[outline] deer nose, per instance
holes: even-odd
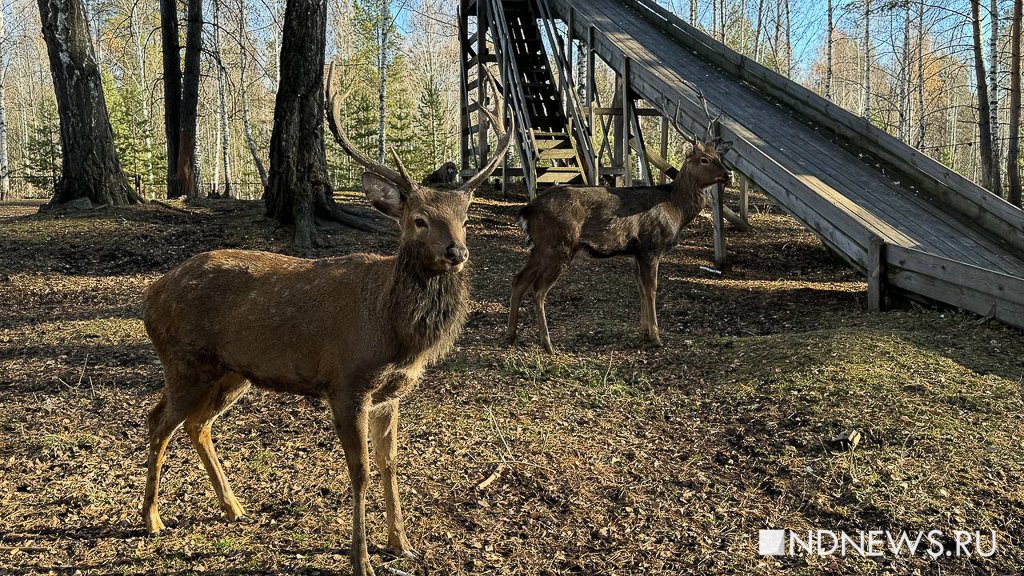
[[[459,243],[454,243],[454,242],[448,246],[446,253],[446,258],[451,264],[456,265],[461,264],[467,260],[468,260],[469,252],[467,247]]]

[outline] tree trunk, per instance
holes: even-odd
[[[690,14],[689,23],[693,26],[697,26],[698,10],[698,0],[690,0]]]
[[[907,143],[910,142],[911,123],[910,112],[911,93],[910,84],[911,80],[910,65],[911,16],[909,0],[903,0],[903,31],[900,73],[899,84],[900,107],[899,112],[900,125],[899,129],[900,139]]]
[[[870,26],[871,16],[871,0],[865,0],[864,15],[864,41],[863,48],[864,56],[863,89],[862,116],[870,120],[871,114],[871,99],[872,95],[871,82],[871,74],[872,62],[871,49],[872,45],[871,40],[871,30]]]
[[[833,0],[828,0],[827,5],[827,20],[826,57],[826,70],[825,93],[825,98],[831,101],[832,97],[833,71],[834,35],[834,9]]]
[[[177,170],[178,160],[181,95],[181,73],[179,32],[177,8],[177,0],[160,0],[163,81],[164,91],[165,132],[167,152],[166,176],[167,184],[166,196],[170,198],[178,196]]]
[[[378,131],[377,162],[383,164],[386,160],[386,117],[387,111],[386,107],[388,52],[388,34],[390,27],[390,16],[388,8],[388,0],[380,0],[380,5],[378,9],[379,27],[379,53],[378,70],[380,75],[378,96],[379,100],[378,107]]]
[[[202,48],[202,25],[203,21],[202,0],[187,0],[186,43],[182,81],[181,101],[179,111],[180,117],[176,173],[176,182],[178,187],[174,192],[174,197],[182,196],[195,197],[199,189],[199,173],[197,155],[198,98],[200,78],[200,59]]]
[[[373,231],[377,228],[357,216],[347,213],[334,202],[328,176],[323,135],[324,109],[324,54],[326,38],[326,3],[321,0],[290,0],[286,6],[281,55],[281,80],[276,97],[273,132],[271,140],[269,182],[264,195],[267,215],[282,224],[295,226],[295,244],[303,248],[311,246],[316,238],[314,217],[329,218],[363,230]]]
[[[918,7],[917,74],[918,123],[918,134],[917,147],[922,150],[925,146],[926,130],[927,126],[925,120],[926,116],[924,66],[924,44],[925,40],[924,17],[924,0],[918,0]]]
[[[133,39],[137,70],[137,80],[141,99],[143,118],[146,131],[144,141],[146,153],[146,175],[148,184],[153,182],[153,154],[151,130],[152,122],[152,117],[149,99],[147,95],[149,85],[148,81],[143,43],[139,29],[137,12],[138,4],[133,4],[129,16],[129,29]]]
[[[7,49],[5,45],[6,36],[3,10],[0,6],[0,201],[8,199],[10,194],[9,162],[7,142],[7,129],[5,95],[5,89],[7,66],[5,55]]]
[[[989,70],[989,83],[988,87],[989,99],[989,108],[992,144],[992,164],[990,171],[993,187],[991,191],[997,195],[1001,195],[1000,141],[999,137],[998,104],[999,99],[998,88],[998,45],[999,21],[998,0],[990,0],[991,23],[990,27],[989,54],[990,61]]]
[[[976,80],[978,95],[978,109],[979,141],[982,186],[994,193],[998,193],[997,182],[992,173],[992,168],[995,164],[994,151],[992,145],[993,141],[990,122],[989,98],[981,39],[980,0],[971,0],[972,20],[972,30]]]
[[[1021,207],[1022,201],[1022,190],[1020,164],[1020,152],[1019,145],[1021,118],[1021,48],[1022,8],[1023,0],[1014,0],[1011,30],[1011,61],[1010,82],[1009,127],[1007,153],[1008,193],[1008,200],[1016,206]]]
[[[755,61],[760,61],[760,56],[761,38],[763,30],[764,12],[764,0],[758,0],[758,7],[754,38],[754,57]]]
[[[239,32],[238,36],[239,50],[239,68],[240,72],[239,85],[241,97],[243,129],[247,145],[260,178],[261,184],[265,192],[268,185],[268,176],[264,165],[261,159],[253,136],[250,122],[246,78],[246,66],[247,54],[245,50],[244,43],[247,36],[247,0],[239,0]]]
[[[230,156],[230,128],[228,120],[226,91],[227,87],[227,73],[222,58],[220,36],[220,0],[213,0],[214,16],[213,37],[217,63],[218,79],[219,116],[218,114],[220,149],[223,163],[224,179],[224,186],[220,196],[228,198],[232,197],[232,180]],[[214,185],[219,184],[216,179]]]
[[[88,198],[92,203],[102,205],[135,203],[143,201],[129,184],[122,171],[113,142],[113,136],[102,89],[100,72],[95,60],[82,0],[38,0],[43,34],[47,48],[58,108],[63,158],[61,176],[50,205],[61,204],[81,198]]]

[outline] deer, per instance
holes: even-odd
[[[455,183],[458,175],[457,167],[454,162],[449,161],[445,163],[435,171],[427,175],[420,183],[426,185],[435,184],[442,184],[449,185]]]
[[[722,163],[722,157],[733,145],[711,135],[716,119],[709,121],[707,136],[702,141],[696,137],[691,141],[681,169],[671,183],[665,185],[624,187],[600,186],[554,186],[520,209],[518,220],[530,247],[525,265],[514,277],[511,294],[507,338],[512,345],[516,342],[518,318],[522,295],[531,288],[542,346],[547,353],[554,353],[545,312],[545,299],[550,289],[580,252],[593,258],[632,256],[635,261],[635,274],[640,295],[640,325],[648,340],[657,347],[662,345],[655,308],[659,263],[662,257],[677,244],[682,231],[704,208],[704,188],[716,184],[730,184],[732,172]]]
[[[231,522],[245,515],[226,478],[212,442],[212,424],[252,386],[269,391],[323,398],[331,409],[332,422],[343,449],[353,490],[351,561],[355,576],[373,576],[365,534],[365,502],[369,471],[369,438],[383,483],[388,545],[397,556],[418,557],[407,537],[398,491],[397,468],[399,401],[417,384],[426,369],[450,353],[467,319],[469,279],[466,227],[474,190],[498,167],[509,144],[511,132],[505,132],[500,103],[493,112],[480,107],[500,135],[495,156],[459,188],[441,190],[414,183],[398,154],[392,149],[397,170],[378,164],[354,147],[340,127],[340,104],[332,90],[333,68],[328,78],[329,126],[337,142],[364,170],[361,183],[369,204],[399,224],[398,248],[394,255],[360,254],[314,260],[248,250],[218,250],[196,255],[154,282],[144,293],[144,325],[164,368],[164,385],[159,400],[149,413],[148,472],[142,513],[146,531],[154,534],[165,528],[158,511],[157,494],[167,446],[172,433],[182,424],[207,471],[221,508]]]

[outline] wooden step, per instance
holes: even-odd
[[[581,173],[579,167],[539,167],[537,170],[537,185],[549,185],[569,183],[581,183],[584,181]]]
[[[545,160],[551,160],[576,159],[576,151],[570,147],[568,148],[549,148],[545,150],[538,150],[538,159]]]

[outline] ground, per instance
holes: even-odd
[[[911,304],[881,315],[866,312],[863,280],[838,262],[796,222],[761,200],[753,206],[753,232],[729,234],[732,267],[720,276],[710,273],[711,237],[708,219],[699,218],[663,265],[658,303],[666,347],[653,349],[641,339],[631,262],[623,259],[577,262],[548,297],[555,357],[540,352],[529,299],[517,347],[503,340],[510,281],[527,251],[514,223],[518,202],[482,198],[474,205],[469,232],[473,278],[472,314],[456,350],[402,403],[400,480],[411,542],[425,555],[423,561],[394,560],[378,547],[370,552],[379,574],[711,574],[1018,574],[1024,572],[1024,404],[1021,393],[1024,347],[1020,332],[972,315]],[[224,521],[197,456],[180,430],[172,441],[161,493],[162,517],[171,529],[156,538],[143,535],[140,511],[145,472],[145,414],[158,398],[162,372],[139,318],[140,294],[149,283],[194,253],[224,246],[289,252],[290,232],[264,221],[259,203],[217,201],[180,210],[154,205],[70,214],[37,214],[34,202],[0,205],[0,574],[345,573],[349,570],[350,491],[341,453],[322,404],[253,390],[219,421],[214,432],[229,477],[249,515],[238,524]],[[998,548],[991,558],[930,558],[925,555],[760,557],[756,552],[759,528],[857,530],[995,530]],[[396,238],[333,229],[313,256],[393,250]],[[382,497],[374,474],[368,510],[370,542],[384,544]],[[831,442],[838,433],[853,428],[864,436],[853,451]]]

